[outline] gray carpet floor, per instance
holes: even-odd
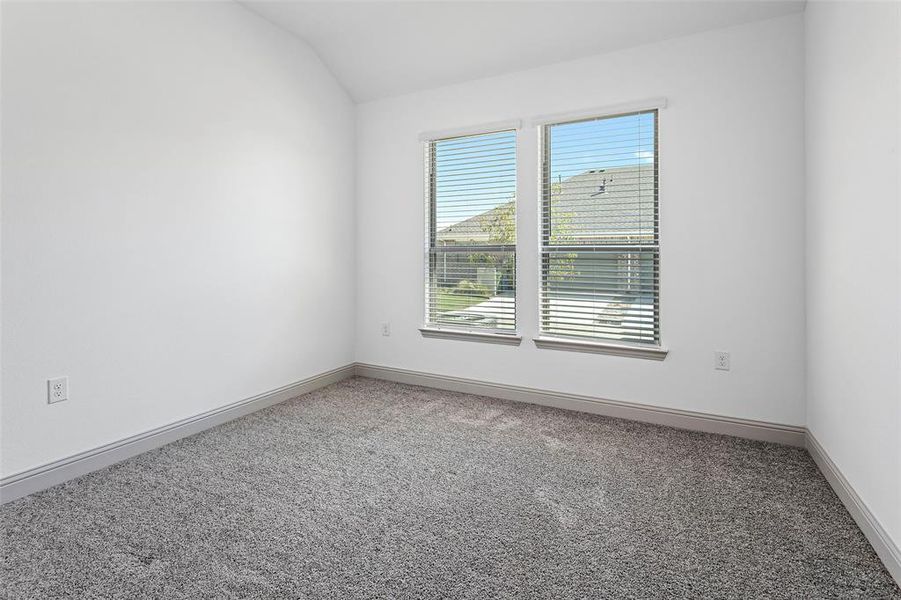
[[[900,592],[805,450],[365,379],[352,379],[232,422],[54,488],[2,506],[2,597],[11,599],[88,598],[654,598],[901,598]]]

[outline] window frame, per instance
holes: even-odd
[[[580,111],[576,113],[554,115],[532,120],[538,131],[538,208],[538,286],[537,319],[538,335],[533,340],[537,348],[608,354],[656,360],[664,360],[668,353],[663,344],[661,273],[662,247],[661,243],[659,138],[661,109],[666,107],[666,99],[657,99],[640,104],[612,107],[608,110]],[[654,322],[655,342],[622,341],[598,336],[573,336],[545,331],[545,315],[546,275],[548,271],[550,255],[554,252],[579,247],[565,245],[555,246],[550,243],[551,232],[550,171],[551,163],[550,130],[555,126],[650,113],[654,113],[654,242],[650,247],[655,254],[654,263],[657,270],[654,303]],[[612,251],[619,250],[621,254],[637,254],[649,252],[648,245],[634,244],[617,244],[610,247]]]
[[[424,338],[442,338],[463,341],[473,341],[507,345],[520,345],[522,338],[519,332],[519,304],[517,300],[519,259],[518,237],[519,199],[518,179],[519,169],[519,139],[518,132],[521,127],[521,121],[515,120],[489,124],[477,127],[420,134],[419,139],[423,144],[424,160],[425,232],[422,297],[423,324],[419,329]],[[512,253],[513,263],[514,293],[513,328],[500,328],[476,327],[432,322],[431,306],[432,280],[435,266],[432,261],[437,255],[437,179],[432,175],[436,173],[436,144],[441,141],[506,132],[513,133],[514,163],[514,240],[512,244],[457,245],[452,252],[484,252],[493,250]]]

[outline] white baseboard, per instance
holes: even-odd
[[[8,502],[114,464],[185,437],[342,380],[354,376],[355,366],[351,364],[261,394],[108,444],[0,479],[0,504]]]
[[[704,432],[722,434],[801,447],[805,445],[805,428],[799,427],[723,416],[684,410],[664,408],[641,404],[518,386],[509,385],[361,363],[356,364],[356,375],[367,377],[529,403]]]
[[[860,497],[812,433],[807,430],[806,437],[806,447],[811,456],[835,492],[872,546],[895,581],[901,586],[901,550],[893,541],[879,521]]]

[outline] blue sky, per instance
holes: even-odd
[[[516,186],[516,140],[514,130],[438,141],[436,145],[437,197],[437,225],[439,229],[486,211],[514,197]]]
[[[591,169],[606,168],[653,162],[654,150],[654,112],[634,115],[556,125],[550,128],[551,156],[551,182],[563,180]]]
[[[436,223],[440,229],[486,211],[513,198],[516,190],[516,139],[514,131],[501,132],[436,141],[437,207]],[[561,181],[588,170],[653,162],[655,113],[640,114],[555,125],[550,128],[551,160],[551,182]]]

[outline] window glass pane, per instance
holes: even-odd
[[[543,131],[544,165],[542,176],[542,196],[541,332],[546,334],[582,338],[600,338],[623,342],[659,344],[659,290],[658,189],[656,110],[642,113],[546,126]]]
[[[555,125],[548,128],[550,153],[546,183],[546,190],[550,206],[547,231],[551,243],[580,244],[613,244],[655,241],[656,223],[655,112]]]
[[[477,252],[439,249],[429,254],[433,265],[429,292],[431,315],[431,324],[486,329],[513,330],[515,326],[515,253],[510,251]]]
[[[426,323],[445,327],[513,332],[515,328],[515,246],[516,138],[514,130],[432,141],[427,144],[427,164],[429,231],[426,283]]]
[[[495,133],[434,141],[434,188],[436,219],[436,236],[438,245],[515,244],[515,202],[516,180],[515,131],[504,131]]]
[[[657,340],[656,327],[657,316],[656,305],[657,270],[656,252],[580,251],[576,252],[544,252],[543,257],[542,331],[549,334],[580,337],[598,337],[627,342],[653,343]]]

